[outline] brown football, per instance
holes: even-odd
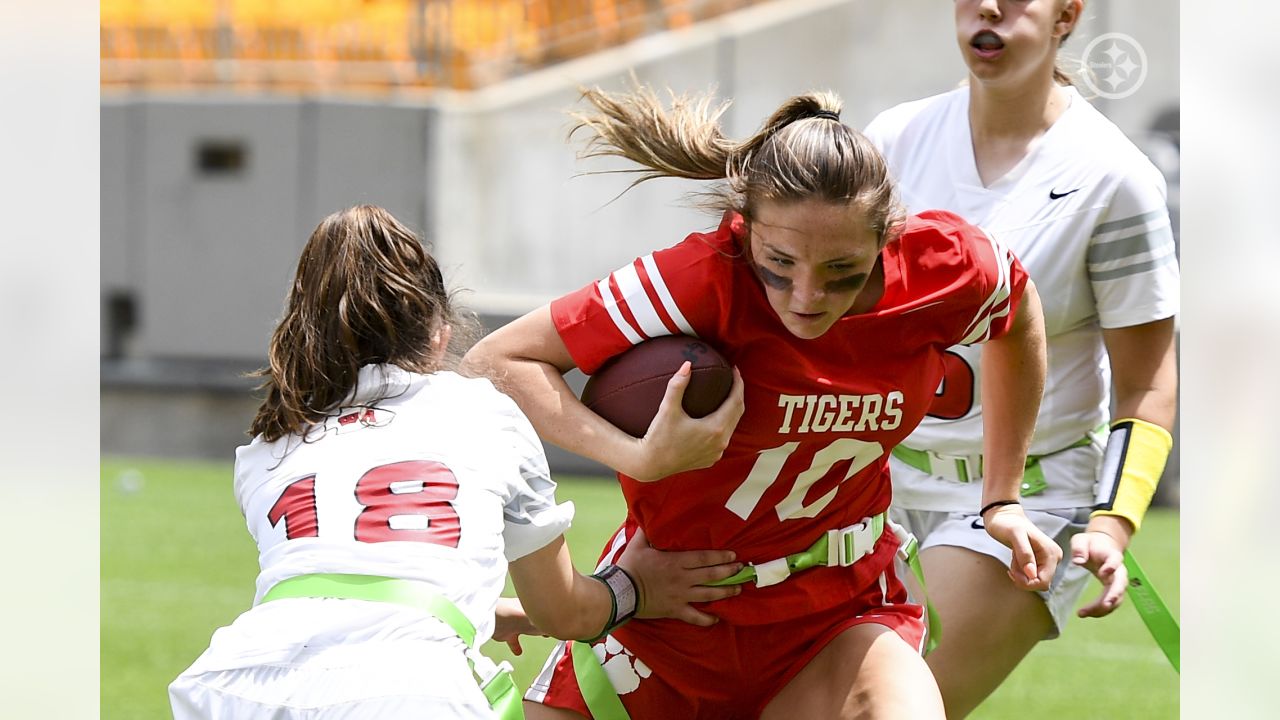
[[[682,402],[683,410],[693,418],[702,418],[717,409],[727,397],[733,385],[733,368],[716,349],[696,338],[678,335],[660,337],[642,342],[607,362],[590,377],[583,390],[582,401],[593,411],[634,437],[643,437],[656,414],[666,390],[667,383],[685,361],[690,361],[692,374]]]

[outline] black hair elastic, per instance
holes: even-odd
[[[978,516],[985,520],[985,513],[994,508],[1009,505],[1020,505],[1020,500],[998,500],[987,504],[980,511]]]
[[[819,110],[809,117],[818,118],[827,118],[839,122],[840,120],[838,113],[828,110]]]

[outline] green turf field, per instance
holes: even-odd
[[[165,686],[204,649],[212,632],[250,606],[257,567],[256,553],[231,495],[230,464],[111,459],[102,462],[101,607],[101,718],[137,720],[169,717]],[[1152,720],[1178,717],[1178,678],[1146,632],[1135,611],[1128,604],[1103,621],[1074,619],[1061,640],[1041,644],[992,698],[971,717],[981,720],[1012,718],[1095,718]],[[560,498],[575,500],[579,514],[568,536],[579,568],[591,567],[606,536],[615,529],[623,515],[620,496],[613,481],[561,478]],[[1172,511],[1152,511],[1134,545],[1135,554],[1176,615],[1179,607],[1178,516]],[[537,673],[551,640],[529,637],[523,657],[512,658],[522,688]],[[494,658],[508,657],[505,645],[489,644],[485,650]]]

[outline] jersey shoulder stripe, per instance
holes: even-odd
[[[642,304],[629,302],[630,292],[636,292],[634,287],[625,288],[619,283],[630,280],[625,273],[614,272],[609,278],[608,288],[614,295],[620,312],[624,321],[637,332],[641,340],[649,339],[633,308],[643,307]]]
[[[610,283],[616,287],[621,306],[631,314],[639,332],[646,339],[667,334],[667,329],[660,317],[636,266],[634,262],[613,272]]]
[[[654,337],[682,333],[697,336],[672,296],[652,255],[648,255],[620,268],[595,284],[606,309],[618,329],[632,345]]]
[[[901,241],[905,243],[899,254],[911,258],[912,276],[907,282],[917,288],[915,294],[923,300],[946,300],[941,316],[948,319],[939,329],[940,339],[950,345],[980,343],[1004,333],[1011,324],[1011,316],[1027,279],[1026,272],[1003,240],[996,235],[969,223],[955,213],[943,210],[927,210],[911,217]]]
[[[723,245],[733,240],[726,233],[706,234],[695,233],[676,245],[633,260],[604,277],[553,301],[550,306],[552,321],[576,366],[586,374],[591,375],[608,359],[647,339],[667,335],[683,334],[693,337],[705,337],[722,319],[732,284],[727,265],[722,267]]]
[[[596,282],[596,289],[601,302],[609,316],[613,320],[615,328],[632,344],[637,344],[643,339],[631,323],[623,316],[620,306],[619,298],[615,295],[614,290],[613,275]]]
[[[640,259],[645,270],[651,286],[659,299],[661,307],[671,319],[679,331],[687,335],[696,337],[697,335],[692,326],[681,311],[652,255],[648,255]]]
[[[961,344],[972,344],[984,342],[991,338],[993,321],[1006,317],[1011,311],[1010,300],[1012,296],[1010,273],[1013,256],[1011,252],[993,233],[980,231],[973,234],[988,241],[994,257],[995,283],[972,320],[963,337]]]
[[[652,277],[644,260],[651,260],[651,255],[636,259],[634,264],[641,280],[641,284],[645,291],[649,301],[655,311],[667,334],[680,334],[682,330],[666,308],[667,304],[657,290],[660,285],[665,291],[665,286],[662,282],[662,278],[655,268]],[[679,315],[681,322],[687,323],[684,319],[683,315]],[[675,311],[678,315],[680,310],[672,304]]]

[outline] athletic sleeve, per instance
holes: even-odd
[[[1166,184],[1159,171],[1147,161],[1142,166],[1122,177],[1107,209],[1092,232],[1086,256],[1087,272],[1095,298],[1100,325],[1105,328],[1127,327],[1171,317],[1179,311],[1179,273],[1175,244],[1166,203]]]
[[[497,411],[499,446],[494,448],[495,455],[502,456],[506,472],[505,490],[507,494],[503,509],[505,554],[508,561],[514,561],[545,546],[566,531],[571,524],[575,509],[572,502],[557,503],[555,496],[556,483],[551,478],[543,446],[530,423],[513,401],[503,395]]]
[[[895,160],[901,160],[895,154],[901,144],[901,151],[905,156],[911,153],[912,138],[918,138],[921,133],[932,133],[939,132],[941,128],[915,127],[915,123],[923,116],[928,117],[927,110],[937,102],[954,102],[955,96],[954,92],[901,103],[879,113],[866,127],[862,132],[877,148],[888,161],[891,167],[895,165]]]
[[[994,234],[970,225],[968,234],[972,236],[978,268],[978,283],[976,295],[980,300],[978,307],[958,344],[970,345],[982,343],[1005,334],[1013,325],[1017,309],[1028,279],[1027,273],[1012,251]]]
[[[895,134],[891,132],[893,109],[879,113],[866,127],[862,132],[886,158],[891,152],[893,139]]]
[[[943,319],[941,332],[947,345],[970,345],[982,343],[1005,334],[1011,328],[1029,275],[1011,250],[995,235],[969,223],[953,213],[934,210],[914,215],[903,238],[910,242],[903,250],[920,269],[920,285],[939,288],[937,294],[921,298],[928,301],[932,298],[939,307],[938,315]]]
[[[733,259],[734,238],[743,232],[741,217],[727,212],[718,230],[708,234],[694,233],[677,245],[634,260],[603,278],[552,302],[551,309],[553,323],[578,368],[590,375],[609,359],[636,344],[655,337],[680,334],[705,338],[714,334],[725,314],[720,311],[729,301],[726,283],[731,275],[718,266]]]

